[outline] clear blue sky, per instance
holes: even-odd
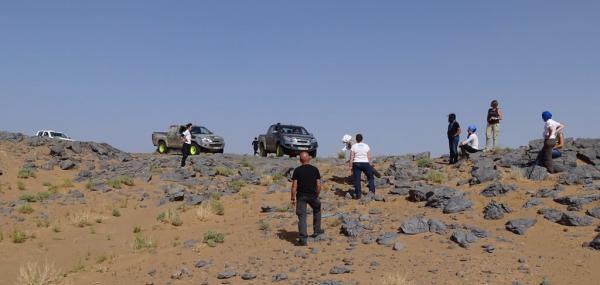
[[[298,1],[3,1],[0,5],[0,129],[32,134],[36,129],[49,128],[63,131],[78,139],[107,142],[128,151],[152,151],[151,132],[163,130],[172,123],[192,122],[204,125],[227,138],[227,152],[249,152],[251,139],[275,122],[302,124],[319,137],[322,155],[334,155],[340,148],[342,134],[362,132],[376,154],[396,154],[429,150],[439,154],[447,152],[446,115],[454,111],[463,125],[478,124],[482,143],[487,108],[491,99],[498,99],[506,117],[502,125],[501,146],[518,146],[541,136],[541,112],[549,108],[555,115],[555,119],[567,125],[566,135],[580,137],[600,137],[598,113],[600,94],[600,1],[515,1]]]

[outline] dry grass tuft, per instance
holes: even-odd
[[[198,219],[199,220],[203,222],[209,220],[209,219],[212,214],[212,212],[208,205],[209,204],[204,203],[196,209],[196,216]]]
[[[260,179],[260,185],[263,186],[269,186],[273,184],[273,177],[269,175],[262,175]]]
[[[20,266],[19,273],[17,280],[17,285],[45,285],[56,284],[59,280],[61,276],[61,272],[52,264],[45,262],[41,265],[36,262],[28,263],[24,266]]]
[[[381,285],[415,285],[415,282],[407,280],[404,276],[401,275],[396,273],[397,274],[389,274],[383,277],[381,281]]]
[[[70,220],[72,225],[83,228],[84,227],[93,225],[95,223],[102,223],[103,219],[103,217],[99,215],[93,213],[89,210],[84,210],[70,215]]]

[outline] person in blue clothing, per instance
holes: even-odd
[[[361,185],[361,176],[363,172],[367,176],[369,192],[375,194],[374,172],[373,168],[370,163],[372,162],[372,156],[370,147],[365,143],[363,142],[363,138],[362,134],[356,134],[356,144],[352,145],[350,152],[349,168],[351,169],[352,174],[354,178],[354,182],[355,192],[353,196],[354,199],[360,199],[362,194]]]
[[[454,164],[458,162],[458,148],[460,137],[461,129],[459,124],[456,119],[456,114],[452,113],[448,115],[448,128],[447,135],[449,142],[450,155],[449,160],[449,164]]]

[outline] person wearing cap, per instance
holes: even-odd
[[[556,140],[559,133],[561,133],[564,128],[564,125],[552,119],[552,113],[548,111],[544,111],[542,114],[542,118],[545,123],[544,126],[543,136],[544,142],[543,147],[540,153],[539,160],[540,164],[546,167],[549,173],[555,173],[555,168],[553,164],[552,154],[554,149],[556,145]]]
[[[477,127],[474,125],[469,125],[468,128],[468,132],[467,139],[461,142],[459,146],[461,150],[462,156],[466,158],[469,158],[469,154],[479,152],[479,143],[477,133],[476,135]]]
[[[497,143],[500,131],[500,122],[503,118],[503,114],[497,105],[499,105],[497,100],[493,100],[490,105],[487,116],[486,139],[486,143],[485,150],[493,150],[497,147]]]
[[[449,164],[454,164],[458,162],[458,147],[460,136],[461,129],[459,124],[456,119],[456,114],[452,113],[448,115],[448,127],[447,136],[449,141],[450,155],[449,160]]]

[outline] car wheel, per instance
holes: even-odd
[[[190,155],[198,155],[200,152],[200,147],[194,144],[191,146],[190,147]]]
[[[259,153],[261,157],[266,157],[267,155],[267,154],[264,144],[260,144],[259,149]]]
[[[161,154],[164,154],[168,152],[168,149],[164,141],[160,141],[158,145],[157,152]]]
[[[222,150],[218,150],[217,153],[223,154],[224,153],[224,149],[220,149]]]
[[[284,155],[284,151],[282,146],[278,144],[276,150],[276,156],[278,157],[282,157]]]
[[[317,155],[317,151],[315,150],[309,153],[309,155],[313,158],[315,158]]]

